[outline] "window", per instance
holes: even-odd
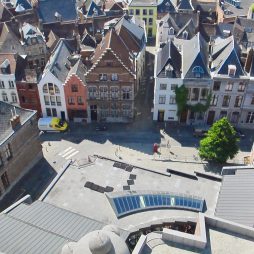
[[[88,89],[89,95],[89,99],[95,99],[96,97],[96,87],[89,87]]]
[[[228,82],[226,86],[225,91],[232,91],[233,89],[233,83],[232,82]]]
[[[1,89],[5,88],[4,81],[0,81],[0,89]]]
[[[223,99],[222,106],[223,107],[228,107],[230,102],[230,96],[226,95],[225,95]]]
[[[108,96],[108,88],[105,86],[101,86],[100,89],[100,98],[102,99],[106,99]]]
[[[159,104],[165,104],[166,100],[166,96],[165,95],[161,95],[160,97],[159,95]]]
[[[221,111],[220,113],[220,117],[219,118],[227,117],[227,111]]]
[[[57,106],[61,106],[61,97],[60,96],[56,96],[56,98]]]
[[[171,95],[169,99],[169,104],[176,104],[175,96],[173,95]]]
[[[33,89],[33,85],[32,84],[28,84],[28,89],[31,90]]]
[[[14,82],[12,81],[8,81],[9,85],[9,88],[12,89],[14,88]]]
[[[55,85],[54,84],[55,93],[57,94],[61,93],[60,92],[59,88]]]
[[[130,9],[129,12],[130,15],[134,15],[134,10],[132,9]]]
[[[8,102],[8,98],[6,93],[2,93],[2,99],[4,102]]]
[[[201,90],[201,98],[199,99],[203,100],[206,100],[208,93],[208,89],[204,88]]]
[[[144,23],[147,24],[147,18],[143,18]]]
[[[251,105],[254,105],[254,96],[252,96]]]
[[[239,112],[233,112],[231,116],[231,122],[233,123],[237,123],[239,118]]]
[[[77,99],[78,106],[79,105],[83,105],[84,104],[82,96],[78,96]]]
[[[174,35],[174,28],[172,26],[169,30],[169,35]]]
[[[8,161],[12,156],[12,153],[10,144],[6,145],[5,144],[4,150],[5,156]]]
[[[153,25],[153,18],[149,18],[148,23],[149,25]]]
[[[46,83],[43,87],[43,93],[48,93],[48,85]]]
[[[55,96],[50,96],[50,99],[51,105],[55,106],[56,105]]]
[[[122,104],[122,108],[123,116],[128,117],[132,116],[131,115],[131,105],[129,104]]]
[[[147,15],[147,9],[143,9],[143,15]]]
[[[50,94],[54,94],[54,87],[52,83],[48,83],[48,89]]]
[[[197,112],[197,120],[203,120],[204,118],[204,112]]]
[[[242,82],[240,82],[238,88],[239,93],[240,92],[244,92],[245,90],[246,85]]]
[[[48,117],[51,117],[52,116],[51,109],[50,108],[46,108],[46,113]]]
[[[149,9],[149,15],[153,15],[153,10],[151,9]]]
[[[57,110],[54,108],[52,108],[52,113],[53,117],[57,117]]]
[[[203,68],[199,66],[195,66],[192,71],[193,73],[195,78],[200,78],[204,73],[204,72]]]
[[[118,91],[118,87],[112,87],[110,88],[111,94],[111,98],[114,99],[118,99],[119,96]]]
[[[167,84],[160,84],[160,90],[166,90],[167,88]]]
[[[99,80],[102,81],[107,81],[107,74],[99,74]]]
[[[175,89],[179,86],[176,84],[171,84],[171,91],[175,91]]]
[[[135,13],[136,15],[140,15],[140,10],[138,9],[136,9]]]
[[[13,93],[11,94],[12,100],[13,103],[17,103],[17,97],[15,93]]]
[[[235,100],[234,108],[235,107],[240,107],[242,103],[243,97],[244,96],[237,96]]]
[[[253,123],[254,121],[254,112],[248,112],[247,118],[246,119],[246,123]]]
[[[216,81],[214,82],[213,91],[219,91],[220,90],[221,82],[220,81]]]
[[[117,81],[118,79],[118,74],[114,73],[113,72],[111,79],[113,81]]]
[[[68,97],[68,104],[71,105],[75,105],[75,102],[74,97]]]
[[[78,85],[74,84],[72,84],[71,87],[71,91],[74,92],[78,92]]]
[[[189,32],[185,31],[183,33],[183,37],[182,35],[183,39],[187,40],[188,38],[188,33]]]
[[[220,96],[216,95],[213,95],[211,102],[211,106],[217,106],[218,98]]]
[[[122,91],[122,98],[123,100],[127,100],[131,99],[131,88],[127,87],[125,88],[123,88]]]
[[[228,65],[228,75],[231,76],[235,76],[236,68],[236,66],[234,65]]]
[[[112,104],[111,102],[111,116],[113,117],[117,117],[118,116],[117,111],[117,105],[114,101]]]
[[[45,105],[50,105],[49,98],[49,96],[44,96],[44,99]]]
[[[198,101],[199,97],[199,90],[201,89],[197,88],[193,88],[192,90],[191,101]]]

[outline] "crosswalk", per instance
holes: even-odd
[[[80,152],[74,148],[70,147],[66,148],[63,152],[62,150],[58,155],[67,160],[71,159],[72,158]]]

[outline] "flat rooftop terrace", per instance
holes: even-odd
[[[217,198],[221,184],[220,182],[214,181],[199,177],[195,180],[175,175],[168,176],[153,172],[148,171],[134,167],[131,172],[113,166],[114,162],[102,159],[96,159],[95,164],[81,168],[70,165],[47,195],[43,201],[46,202],[107,224],[114,224],[124,229],[130,230],[143,225],[165,221],[183,218],[191,219],[196,218],[197,213],[192,211],[172,209],[165,209],[145,211],[128,215],[118,219],[110,203],[106,194],[84,187],[87,181],[93,182],[93,183],[103,187],[109,186],[113,188],[113,192],[108,192],[113,195],[115,191],[123,193],[123,186],[128,186],[127,181],[130,180],[130,175],[135,176],[133,182],[130,183],[130,191],[149,191],[153,192],[155,191],[170,192],[196,196],[205,199],[206,207],[203,211],[209,215],[214,215]]]
[[[191,247],[187,247],[181,244],[160,240],[154,243],[150,242],[149,247],[147,246],[142,250],[141,254],[167,254],[171,253],[178,254],[220,254],[224,253],[233,254],[237,253],[246,254],[253,253],[250,251],[254,249],[254,244],[253,240],[251,240],[240,235],[229,232],[208,226],[206,232],[208,240],[206,248],[202,250]]]

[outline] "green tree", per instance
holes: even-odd
[[[210,160],[221,163],[225,163],[229,158],[232,159],[237,153],[239,149],[238,144],[239,140],[233,127],[229,122],[227,118],[224,117],[213,124],[209,130],[207,136],[200,141],[199,154],[202,159]]]

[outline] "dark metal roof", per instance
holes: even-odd
[[[194,9],[190,1],[191,0],[181,0],[181,1],[177,8],[179,9],[177,10],[194,10]]]
[[[253,193],[254,193],[254,169],[241,169],[236,171],[235,175],[226,175],[224,176],[218,199],[216,208],[215,213],[216,216],[252,227],[254,226],[254,197]]]
[[[63,22],[73,21],[76,20],[77,16],[76,9],[76,1],[74,0],[42,0],[44,1],[39,1],[38,10],[39,15],[42,20],[42,23],[52,23],[57,22],[55,15],[56,12],[60,14]]]

